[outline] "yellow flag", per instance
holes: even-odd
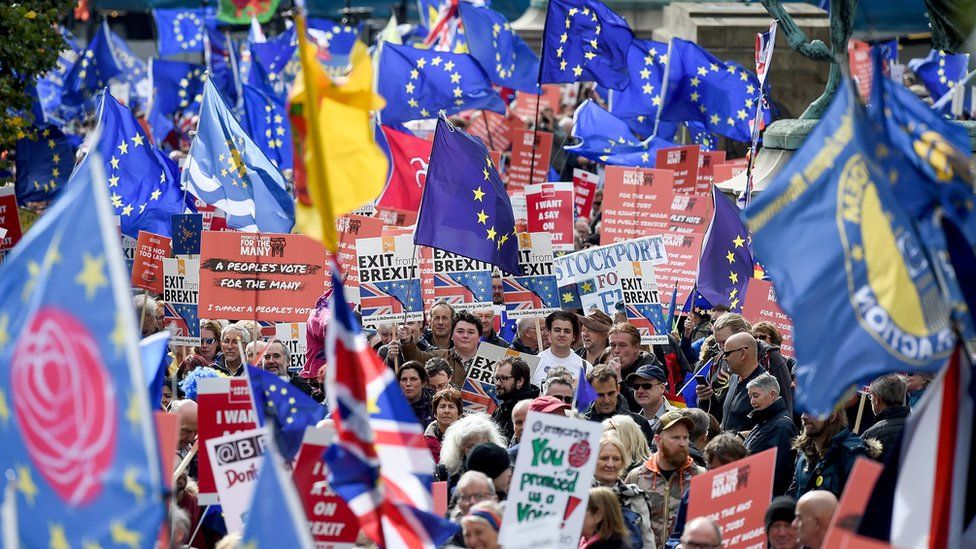
[[[335,251],[338,245],[335,224],[335,217],[348,213],[377,198],[385,185],[388,161],[375,142],[371,112],[381,110],[385,103],[372,89],[373,70],[366,46],[357,40],[351,54],[351,70],[345,82],[337,83],[328,77],[315,57],[315,47],[306,42],[304,16],[296,16],[302,72],[302,78],[296,81],[290,98],[293,106],[300,106],[304,127],[304,184],[307,195],[300,191],[296,211],[296,231],[321,241],[328,250]],[[295,177],[300,187],[301,177]]]

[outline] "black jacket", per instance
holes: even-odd
[[[892,454],[900,451],[902,435],[911,409],[907,406],[894,406],[881,411],[877,414],[875,424],[861,434],[860,438],[865,442],[872,438],[878,440],[882,446],[881,454],[877,460],[886,464],[888,457]]]
[[[522,387],[499,402],[499,404],[492,414],[492,419],[499,428],[505,441],[511,440],[514,433],[512,414],[515,405],[522,400],[535,398],[539,396],[539,390],[532,385],[527,379]]]
[[[539,352],[522,343],[517,337],[515,337],[509,347],[509,348],[518,352],[535,355]]]
[[[482,336],[482,340],[488,343],[499,346],[503,348],[508,348],[509,342],[500,337],[493,329],[490,332]]]
[[[723,431],[734,432],[749,430],[754,423],[748,416],[753,410],[749,399],[747,389],[747,384],[760,375],[764,373],[762,366],[758,366],[747,378],[741,380],[736,373],[731,376],[728,387],[724,393],[724,399],[722,407],[722,418],[721,427]]]
[[[832,438],[822,459],[815,456],[808,456],[802,452],[797,456],[793,480],[787,494],[796,499],[812,490],[826,490],[832,492],[838,499],[842,494],[846,483],[857,457],[871,457],[868,449],[860,438],[854,435],[849,429],[845,428]]]
[[[649,422],[642,416],[636,413],[631,412],[625,399],[618,395],[616,409],[610,414],[601,414],[595,411],[595,404],[591,405],[582,415],[588,420],[600,422],[615,415],[628,415],[637,423],[647,440],[648,444],[652,443],[654,434]]]
[[[432,407],[432,403],[433,391],[429,388],[424,388],[420,397],[414,402],[410,403],[415,415],[422,425],[423,429],[426,429],[429,424],[434,421],[434,415]]]
[[[761,410],[754,410],[748,415],[756,424],[744,442],[750,454],[756,454],[770,448],[777,448],[773,490],[773,496],[783,495],[789,487],[793,474],[793,465],[795,461],[795,452],[791,447],[792,441],[798,434],[798,430],[781,396],[766,408]]]
[[[757,356],[760,364],[765,370],[776,378],[780,386],[780,394],[784,401],[788,411],[791,415],[794,409],[793,402],[792,377],[790,368],[782,355],[778,346],[772,346],[767,344],[763,341],[758,341],[759,347]]]

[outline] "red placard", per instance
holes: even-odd
[[[631,239],[666,232],[669,222],[673,183],[673,172],[669,170],[648,169],[614,166],[607,166],[605,174],[605,183],[601,231],[601,244],[605,245]]]
[[[525,130],[513,131],[513,141],[508,176],[508,192],[523,190],[528,185],[546,182],[550,163],[553,135],[549,132]],[[533,154],[535,159],[533,165]]]
[[[174,414],[156,410],[153,414],[156,427],[157,441],[159,447],[162,472],[162,479],[164,486],[170,489],[173,487],[173,472],[175,468],[175,461],[178,444],[179,434],[179,418]]]
[[[360,528],[358,519],[342,498],[328,486],[328,469],[322,457],[334,437],[334,432],[328,428],[309,427],[306,431],[302,444],[296,457],[292,477],[303,504],[311,535],[317,547],[329,547],[333,544],[351,544],[355,542]]]
[[[861,98],[870,98],[873,75],[873,65],[871,57],[871,47],[868,43],[852,38],[848,43],[848,51],[850,75],[856,83]]]
[[[158,295],[163,293],[163,259],[171,256],[171,238],[144,231],[139,231],[130,282],[133,287],[144,289]]]
[[[198,428],[198,467],[199,503],[204,506],[218,503],[216,487],[206,445],[207,440],[240,431],[257,428],[257,420],[253,407],[248,379],[242,378],[206,378],[197,380]]]
[[[325,251],[321,244],[303,235],[291,234],[225,232],[204,231],[202,237],[200,274],[199,315],[203,318],[224,318],[257,320],[275,322],[304,322],[324,289],[324,263]]]
[[[707,472],[692,478],[688,498],[688,517],[708,517],[716,521],[721,529],[724,549],[764,546],[765,542],[764,515],[770,503],[775,465],[776,447],[770,449]]]
[[[673,186],[674,192],[693,193],[697,191],[700,150],[700,145],[691,145],[671,148],[659,149],[656,153],[656,159],[655,168],[660,169],[665,169],[674,171],[674,182]]]
[[[854,534],[864,514],[875,485],[884,467],[880,464],[869,459],[858,457],[850,474],[837,508],[833,515],[830,525],[821,547],[839,547],[845,534]]]
[[[713,167],[713,183],[721,183],[729,180],[741,173],[746,171],[747,165],[747,161],[744,159],[737,159],[716,165]]]
[[[785,357],[795,357],[795,352],[793,340],[793,324],[790,318],[779,306],[777,302],[774,288],[770,281],[758,279],[750,279],[742,312],[742,316],[753,324],[763,320],[771,322],[776,328],[783,338],[780,348],[781,354]]]
[[[8,250],[13,248],[19,241],[22,236],[22,230],[16,201],[15,190],[14,186],[7,186],[5,187],[0,187],[0,229],[5,229],[6,233],[0,239],[0,250]]]
[[[383,220],[377,217],[371,217],[356,215],[344,215],[337,218],[336,223],[339,240],[336,260],[340,269],[340,273],[345,277],[343,281],[346,288],[359,289],[358,265],[356,259],[356,239],[362,238],[380,237],[384,224]],[[325,289],[331,288],[331,277],[325,277]],[[327,250],[326,257],[330,255]]]
[[[675,193],[672,200],[670,220],[668,230],[680,233],[694,233],[703,235],[711,218],[713,200],[711,194],[705,195],[695,195],[683,193]]]
[[[525,197],[527,209],[528,231],[532,233],[550,233],[552,237],[552,246],[555,251],[572,251],[574,247],[574,217],[573,184],[568,182],[550,182],[537,185],[530,185],[526,187]]]
[[[203,222],[202,231],[226,231],[231,230],[227,227],[225,214],[214,206],[207,204],[196,198],[195,205],[198,213],[202,214]]]
[[[672,291],[676,284],[678,289],[677,303],[684,303],[695,285],[697,269],[702,245],[702,235],[697,233],[680,234],[673,232],[662,233],[668,259],[668,263],[655,265],[654,269],[659,291],[665,294]]]
[[[711,195],[711,189],[712,185],[715,181],[714,169],[716,165],[725,163],[726,151],[704,151],[700,154],[698,177],[695,194],[704,195]]]
[[[540,96],[535,94],[519,91],[513,104],[511,110],[515,115],[521,119],[531,121],[535,119],[538,103],[538,110],[549,108],[558,113],[560,109],[561,97],[561,86],[553,84],[548,84],[543,86],[543,91],[540,104]]]
[[[466,132],[481,139],[487,148],[501,151],[509,148],[511,144],[511,120],[500,114],[494,112],[482,110],[474,113],[468,123]]]
[[[599,180],[600,175],[577,168],[573,170],[573,179],[574,199],[576,207],[576,216],[590,218],[592,214],[592,207]]]

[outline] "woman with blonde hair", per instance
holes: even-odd
[[[597,463],[592,486],[610,488],[616,496],[621,507],[622,516],[627,530],[626,540],[631,547],[641,547],[645,549],[655,549],[657,543],[651,526],[650,507],[647,494],[635,484],[627,484],[621,478],[630,463],[630,457],[617,432],[612,430],[604,432],[600,442]]]
[[[628,532],[624,522],[620,505],[615,494],[611,489],[603,487],[597,487],[590,490],[589,496],[582,529],[582,538],[579,545],[579,549],[630,549],[631,547],[627,540]]]
[[[651,452],[648,442],[640,427],[629,415],[616,415],[606,419],[602,422],[604,433],[615,431],[623,445],[629,458],[629,463],[624,466],[623,477],[631,470],[641,466],[650,458]]]
[[[487,442],[492,442],[503,448],[508,447],[498,427],[487,413],[479,412],[462,417],[449,426],[445,432],[443,437],[439,463],[436,468],[437,480],[447,481],[449,492],[452,492],[460,477],[465,471],[465,463],[468,455],[473,448],[479,444]]]

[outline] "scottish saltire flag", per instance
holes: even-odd
[[[147,386],[147,390],[150,406],[154,410],[159,409],[162,396],[162,392],[166,370],[169,362],[168,355],[170,334],[169,330],[163,330],[140,340],[139,344],[140,362],[143,368],[144,376]]]
[[[654,167],[656,160],[655,150],[676,146],[671,141],[653,136],[641,141],[634,136],[627,123],[611,114],[591,100],[586,100],[576,111],[572,135],[580,140],[580,143],[563,147],[567,150],[600,163],[611,165]]]
[[[61,98],[61,103],[69,107],[87,106],[92,103],[94,96],[108,85],[110,79],[120,74],[122,69],[111,44],[111,32],[108,28],[107,22],[103,21],[85,50],[81,54],[75,64],[65,77]]]
[[[652,126],[662,103],[663,83],[666,72],[668,44],[634,38],[627,53],[627,62],[630,78],[629,84],[621,90],[607,89],[601,91],[601,95],[606,98],[609,112],[622,119],[631,117],[644,116],[649,120]]]
[[[539,59],[528,45],[513,31],[509,22],[502,14],[485,7],[476,7],[462,0],[458,6],[464,26],[469,51],[487,73],[494,84],[505,87],[538,94],[539,88],[537,81],[539,69]]]
[[[343,299],[343,283],[337,267],[332,264],[332,293],[329,304],[331,315],[326,343],[328,368],[326,391],[336,430],[336,442],[326,451],[325,458],[331,472],[330,485],[349,505],[358,518],[363,532],[380,546],[414,548],[438,546],[457,530],[457,526],[433,514],[433,501],[430,489],[435,465],[423,437],[423,429],[403,395],[393,374],[368,344],[352,312]]]
[[[147,63],[135,55],[128,46],[123,38],[109,30],[110,44],[122,71],[115,79],[128,85],[129,93],[126,104],[131,111],[144,113],[148,104],[151,89],[147,67]]]
[[[741,312],[744,303],[748,283],[753,274],[754,264],[749,244],[749,235],[739,216],[738,208],[725,197],[718,187],[712,185],[713,216],[703,240],[696,283],[696,291],[710,303],[728,305],[733,312]]]
[[[415,244],[421,244],[440,249],[497,266],[507,273],[520,274],[515,221],[510,199],[483,143],[476,138],[454,127],[445,118],[439,118],[431,153],[429,169],[414,237]]]
[[[630,84],[630,76],[628,69],[628,51],[634,38],[633,34],[626,21],[599,0],[550,0],[543,34],[541,83],[564,83],[582,81],[593,81],[607,88],[622,90]]]
[[[0,267],[0,449],[0,468],[17,476],[8,495],[17,512],[14,519],[4,512],[4,540],[18,547],[67,547],[69,539],[107,547],[121,543],[137,547],[153,545],[164,517],[164,498],[158,447],[138,347],[139,336],[117,231],[111,210],[101,158],[82,164],[60,197],[25,235]]]
[[[286,189],[284,178],[254,141],[248,137],[241,126],[230,112],[211,80],[205,84],[197,133],[193,139],[181,177],[184,188],[205,203],[215,206],[226,213],[228,227],[246,231],[289,233],[294,223],[294,201]]]
[[[204,51],[206,28],[210,26],[215,28],[215,10],[213,6],[207,8],[193,9],[179,8],[163,9],[159,8],[152,10],[156,28],[158,56],[167,56],[185,53],[200,53]]]
[[[279,451],[287,460],[292,460],[297,453],[307,426],[313,426],[326,417],[326,409],[288,381],[264,370],[248,365],[248,371],[251,388],[261,426],[270,420],[275,425],[273,430]]]
[[[290,474],[285,473],[285,465],[273,447],[265,448],[264,456],[254,489],[241,540],[241,547],[249,548],[282,547],[301,549],[312,549],[315,545],[310,537],[309,524],[305,511]]]
[[[418,49],[411,46],[386,43],[382,46],[378,72],[384,76],[379,79],[378,92],[384,97],[399,99],[395,101],[388,101],[381,113],[382,124],[393,125],[412,120],[433,118],[440,115],[444,116],[471,109],[485,109],[504,114],[505,106],[493,88],[489,77],[471,55]]]
[[[255,142],[261,144],[263,150],[274,165],[280,170],[291,170],[294,165],[290,120],[284,103],[256,88],[244,83],[243,88],[243,100],[244,116],[241,120],[247,132]]]
[[[943,51],[931,50],[927,57],[911,59],[908,63],[908,67],[915,73],[931,95],[933,101],[937,101],[948,92],[967,74],[969,61],[969,54],[947,54]]]
[[[579,374],[576,392],[574,396],[574,408],[580,411],[586,410],[596,402],[598,394],[591,384],[586,378],[585,366],[582,366]]]
[[[780,305],[791,317],[795,325],[797,400],[800,410],[827,415],[846,390],[886,373],[903,371],[932,372],[942,367],[956,343],[949,322],[949,307],[944,301],[929,259],[910,219],[896,199],[889,177],[912,169],[900,155],[889,155],[879,162],[878,151],[890,151],[894,147],[877,126],[867,119],[848,82],[844,81],[822,120],[764,193],[755,197],[746,212],[754,249],[775,284]],[[806,170],[814,161],[826,169]]]
[[[107,175],[111,204],[116,215],[120,216],[122,233],[137,239],[140,230],[167,236],[171,235],[171,215],[186,212],[186,202],[184,194],[177,182],[177,168],[151,143],[132,113],[106,92],[99,106],[97,136],[91,147],[100,154],[86,156],[82,162],[102,162],[102,168]]]
[[[157,141],[163,141],[177,127],[174,120],[197,114],[202,99],[203,85],[206,78],[206,68],[196,64],[158,59],[149,59],[150,82],[153,98],[147,119]]]
[[[48,125],[41,127],[32,127],[26,132],[24,137],[18,140],[15,147],[15,164],[16,168],[15,189],[18,205],[23,206],[30,202],[48,202],[58,195],[74,169],[75,161],[75,152],[81,141],[78,137],[64,134],[57,126]]]
[[[750,122],[753,118],[759,96],[759,84],[755,75],[734,62],[723,62],[693,42],[672,38],[668,55],[668,72],[666,90],[660,114],[661,120],[680,122],[689,121],[698,121],[710,132],[743,142],[751,142]],[[770,117],[768,110],[764,113],[764,122],[768,124]]]

